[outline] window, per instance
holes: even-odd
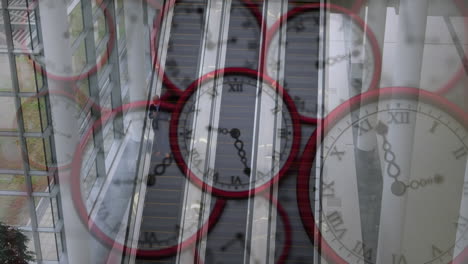
[[[1,109],[0,114],[0,130],[3,131],[15,131],[19,128],[17,127],[16,112],[16,107],[15,102],[13,97],[0,97],[0,105]]]
[[[8,225],[13,226],[30,226],[31,224],[29,210],[28,197],[24,196],[0,196],[0,221]]]
[[[22,192],[26,191],[25,176],[23,175],[4,175],[0,174],[0,191],[22,191]]]
[[[86,65],[87,61],[86,56],[86,48],[85,41],[83,40],[75,51],[72,57],[72,63],[73,73],[79,73],[83,70]]]
[[[18,78],[19,88],[21,92],[33,92],[37,91],[36,84],[36,75],[32,61],[31,62],[27,55],[18,55],[20,56],[16,56],[16,65]]]
[[[83,22],[82,9],[81,2],[79,2],[74,8],[70,14],[68,18],[69,20],[69,31],[71,43],[73,43],[83,30]]]
[[[0,169],[16,169],[20,170],[23,169],[23,164],[21,150],[20,140],[18,137],[14,137],[0,136]]]
[[[30,168],[34,170],[46,170],[46,160],[44,148],[44,143],[42,138],[28,138],[26,139],[27,143],[28,155],[29,158]]]
[[[39,101],[37,98],[33,97],[31,98],[27,98],[29,99],[23,98],[21,100],[21,105],[23,117],[24,127],[26,132],[40,132],[42,131],[41,124],[41,120],[39,110]]]
[[[0,72],[0,91],[9,91],[13,90],[12,83],[11,73],[10,68],[9,59],[7,54],[0,54],[0,68],[2,69]],[[2,39],[1,35],[1,31],[0,33],[0,46],[1,44]]]

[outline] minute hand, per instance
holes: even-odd
[[[388,176],[394,179],[394,181],[391,187],[392,194],[399,196],[403,195],[406,191],[406,185],[401,181],[397,178],[400,176],[401,172],[400,166],[395,162],[396,157],[394,152],[392,150],[392,144],[388,141],[387,136],[388,130],[388,126],[381,122],[380,121],[376,128],[376,133],[383,137],[383,143],[382,147],[384,151],[384,159],[388,164],[387,168],[387,172]]]
[[[250,177],[250,175],[251,169],[248,167],[247,162],[246,153],[244,149],[243,150],[244,145],[243,141],[239,139],[241,133],[239,129],[235,128],[233,129],[231,129],[230,132],[231,137],[235,139],[234,145],[238,152],[238,156],[240,157],[241,161],[244,166],[244,174],[245,174]]]

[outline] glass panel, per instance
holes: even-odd
[[[75,52],[72,58],[72,64],[73,72],[75,73],[79,73],[83,70],[85,66],[87,61],[86,56],[86,50],[85,41],[83,40]]]
[[[24,196],[0,196],[0,221],[8,225],[13,226],[31,226],[29,211],[28,198]]]
[[[10,91],[14,88],[12,88],[12,84],[10,68],[9,59],[7,54],[0,54],[0,69],[2,69],[0,72],[0,91]]]
[[[33,192],[48,192],[49,188],[48,187],[48,176],[31,176],[32,182]]]
[[[39,113],[39,102],[36,98],[32,97],[30,98],[22,98],[21,100],[21,104],[23,113],[23,117],[24,127],[26,132],[40,132],[42,131],[41,126],[41,121]]]
[[[72,11],[69,16],[69,31],[72,43],[80,34],[83,30],[83,20],[81,2],[79,2]]]
[[[40,106],[40,115],[41,113],[42,126],[44,129],[47,128],[48,124],[47,105],[48,97],[41,97],[39,98]]]
[[[94,149],[94,136],[92,135],[90,135],[90,137],[84,150],[83,155],[83,162],[85,162],[90,158],[92,153]]]
[[[42,73],[43,74],[45,74],[43,70],[41,68],[41,71],[36,70],[36,78],[37,86],[37,90],[40,90],[44,85],[44,81]],[[33,67],[36,67],[36,62],[33,61]]]
[[[111,147],[114,141],[114,127],[112,122],[109,122],[107,126],[110,126],[110,129],[105,131],[107,131],[107,133],[104,138],[104,152],[106,157],[106,159],[108,155]]]
[[[0,49],[7,49],[7,44],[5,35],[5,31],[4,26],[2,20],[0,20]]]
[[[52,154],[51,149],[52,147],[50,141],[50,137],[45,137],[47,138],[44,138],[45,147],[46,157],[47,164],[54,164],[53,160],[52,159]]]
[[[59,260],[63,259],[62,258],[62,255],[64,250],[62,244],[62,239],[64,236],[63,229],[61,233],[57,233],[56,235],[57,249]]]
[[[51,203],[50,198],[44,197],[34,197],[38,226],[40,227],[53,228],[54,226]]]
[[[30,168],[34,170],[46,170],[45,156],[44,145],[42,138],[27,138],[27,145]]]
[[[85,178],[83,182],[83,188],[84,200],[86,200],[88,198],[95,183],[97,178],[97,174],[96,163],[95,161],[94,163],[90,170],[88,174]]]
[[[124,16],[122,15],[120,15],[119,20],[117,34],[117,38],[119,41],[124,38],[125,38],[125,23]]]
[[[57,252],[56,237],[56,233],[46,233],[40,232],[39,234],[41,249],[42,254],[42,258],[43,260],[52,261],[57,261],[58,259]]]
[[[14,47],[15,49],[24,50],[30,50],[32,47],[31,38],[29,30],[29,22],[30,20],[28,12],[24,11],[15,10],[11,10],[9,13],[11,24],[11,31],[12,29]]]
[[[59,219],[59,214],[58,209],[57,198],[53,197],[55,198],[51,198],[52,206],[52,214],[54,222],[55,223],[57,223]]]
[[[102,105],[104,109],[112,109],[111,100],[111,94],[109,94],[107,98],[103,99],[105,100],[103,104]]]
[[[16,56],[16,66],[18,74],[18,80],[20,91],[25,92],[35,92],[36,90],[35,73],[33,65],[29,60],[29,58],[25,55],[18,55],[20,56]]]
[[[115,3],[116,11],[118,12],[116,12],[118,15],[119,11],[120,10],[123,8],[123,0],[116,0]]]
[[[127,85],[128,81],[128,72],[127,55],[125,54],[121,57],[120,62],[121,60],[120,67],[120,78],[121,86],[123,87]],[[125,89],[122,88],[121,91],[123,92]]]
[[[15,137],[0,137],[0,169],[23,169],[23,164],[21,152],[21,147],[19,138]]]
[[[16,108],[15,101],[13,97],[0,97],[0,105],[1,109],[0,114],[0,130],[3,131],[15,131],[19,128],[17,127],[16,112]]]
[[[89,98],[89,81],[88,79],[84,79],[77,84],[77,86],[80,92],[76,96],[78,103],[81,107],[82,108],[85,106]]]
[[[0,174],[0,190],[5,191],[26,191],[25,176],[23,175],[4,175]]]
[[[106,20],[103,13],[100,11],[98,12],[97,13],[97,18],[94,24],[94,31],[95,45],[98,46],[101,41],[102,41],[106,34],[106,29],[107,25],[106,24]]]

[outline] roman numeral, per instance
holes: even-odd
[[[204,176],[208,178],[212,178],[214,182],[218,182],[219,174],[220,173],[211,168],[208,168],[208,169],[205,174]]]
[[[278,161],[283,160],[284,156],[284,154],[279,151],[277,151],[275,150],[272,156],[272,159],[275,165],[275,162],[280,162]]]
[[[337,147],[335,146],[333,149],[333,150],[330,155],[331,156],[337,156],[338,160],[341,161],[342,159],[342,157],[345,153],[345,151],[338,151]]]
[[[281,138],[287,139],[289,134],[291,133],[286,129],[288,128],[279,128],[278,130],[278,134],[279,134]]]
[[[452,152],[455,157],[457,160],[462,158],[463,157],[467,155],[467,150],[464,146]]]
[[[231,184],[235,185],[239,185],[241,184],[241,180],[239,176],[231,176]]]
[[[369,260],[373,259],[372,258],[372,248],[368,248],[362,241],[357,241],[353,250],[353,251],[359,255],[364,257],[364,259]]]
[[[443,253],[443,251],[438,248],[434,245],[432,245],[432,253],[433,257],[437,257]]]
[[[152,247],[154,242],[155,243],[159,241],[158,240],[156,234],[153,232],[144,232],[144,238],[143,240],[139,240],[139,242],[145,244],[149,244],[149,247]]]
[[[409,122],[409,112],[405,111],[406,112],[388,112],[388,113],[390,116],[389,124],[395,123],[396,124],[408,124]]]
[[[184,137],[186,139],[191,139],[192,137],[192,131],[194,130],[190,129],[185,129],[185,131],[179,133],[179,135]]]
[[[435,121],[434,122],[430,130],[431,133],[435,133],[435,131],[440,124],[439,122]]]
[[[228,93],[229,92],[243,92],[243,84],[241,83],[228,83],[229,87]]]
[[[322,196],[325,197],[333,197],[335,196],[334,183],[335,183],[333,180],[332,182],[328,184],[324,182],[323,183],[322,188],[323,186],[322,192]]]
[[[196,165],[194,166],[199,166],[202,161],[201,156],[196,149],[192,149],[191,153],[190,151],[192,164]]]
[[[405,256],[403,255],[398,255],[392,254],[392,264],[407,264],[407,261]]]
[[[334,211],[326,216],[328,224],[338,238],[338,239],[342,239],[342,238],[345,234],[347,231],[347,229],[343,228],[343,220],[341,215],[338,211]]]
[[[354,125],[355,128],[357,128],[359,132],[359,136],[363,135],[363,134],[368,132],[373,129],[373,128],[368,119],[365,119],[361,121]]]

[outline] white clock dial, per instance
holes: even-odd
[[[309,188],[307,194],[302,193],[301,199],[309,200],[307,207],[300,208],[305,213],[312,212],[325,244],[324,254],[338,263],[452,263],[468,245],[468,184],[467,162],[468,142],[466,117],[453,115],[448,111],[445,103],[437,104],[437,100],[426,100],[426,93],[418,100],[397,95],[393,98],[388,98],[385,88],[379,102],[367,100],[360,108],[352,106],[351,111],[346,111],[346,105],[330,114],[337,119],[327,121],[326,132],[314,155],[306,155],[304,162],[314,163],[305,170],[301,170],[300,183]],[[373,150],[361,150],[356,143],[368,140],[371,136],[377,140]],[[406,135],[414,135],[409,141]],[[309,148],[316,143],[309,142]],[[400,142],[410,142],[405,145]]]
[[[355,94],[376,87],[381,66],[380,60],[374,60],[380,57],[380,52],[375,38],[372,32],[358,16],[350,15],[350,11],[334,5],[326,5],[330,10],[327,16],[326,33],[320,33],[321,28],[325,25],[320,23],[320,10],[326,6],[316,3],[295,7],[289,11],[270,28],[267,34],[267,47],[265,59],[265,65],[268,75],[275,79],[280,78],[279,82],[284,82],[284,86],[294,100],[300,114],[309,117],[316,117],[317,111],[317,102],[318,90],[313,97],[310,90],[319,85],[319,81],[315,80],[315,85],[304,79],[321,71],[326,71],[325,103],[327,107],[326,111],[331,111],[335,107]],[[285,34],[281,33],[281,22],[286,29]],[[281,34],[281,41],[277,41]],[[285,65],[280,65],[283,60]],[[284,75],[279,73],[284,70]],[[322,36],[326,34],[326,39]]]
[[[173,153],[180,153],[180,157],[175,157],[178,164],[184,171],[189,167],[188,177],[199,184],[209,184],[218,195],[248,195],[249,191],[269,184],[273,179],[277,180],[290,164],[295,154],[293,145],[298,143],[294,135],[298,130],[294,129],[294,124],[298,124],[296,117],[290,113],[292,105],[290,99],[281,98],[272,86],[264,83],[261,91],[262,109],[257,109],[257,78],[249,76],[231,74],[223,77],[223,83],[215,85],[213,80],[203,83],[199,88],[198,94],[194,91],[178,104],[184,103],[172,121],[176,127],[177,139],[171,138],[173,145]],[[255,118],[260,110],[261,119],[267,119],[275,123],[274,130],[260,136],[264,138],[271,138],[271,142],[263,142],[261,138],[254,144],[258,144],[258,151],[263,151],[264,155],[259,154],[255,160],[266,166],[257,166],[256,173],[252,173],[252,154],[255,137],[255,131],[263,128],[255,128]],[[203,129],[212,134],[216,133],[216,141],[210,144],[216,144],[216,159],[213,168],[206,169],[199,165],[204,158],[204,151],[198,148],[210,143],[211,138],[206,139],[193,139],[194,129]],[[197,102],[208,102],[220,95],[221,101],[219,121],[215,128],[212,124],[202,128],[197,127],[198,121],[194,123],[196,116],[210,116],[210,107],[200,106]],[[191,163],[187,162],[190,155],[192,158]],[[192,147],[192,142],[196,142]]]

